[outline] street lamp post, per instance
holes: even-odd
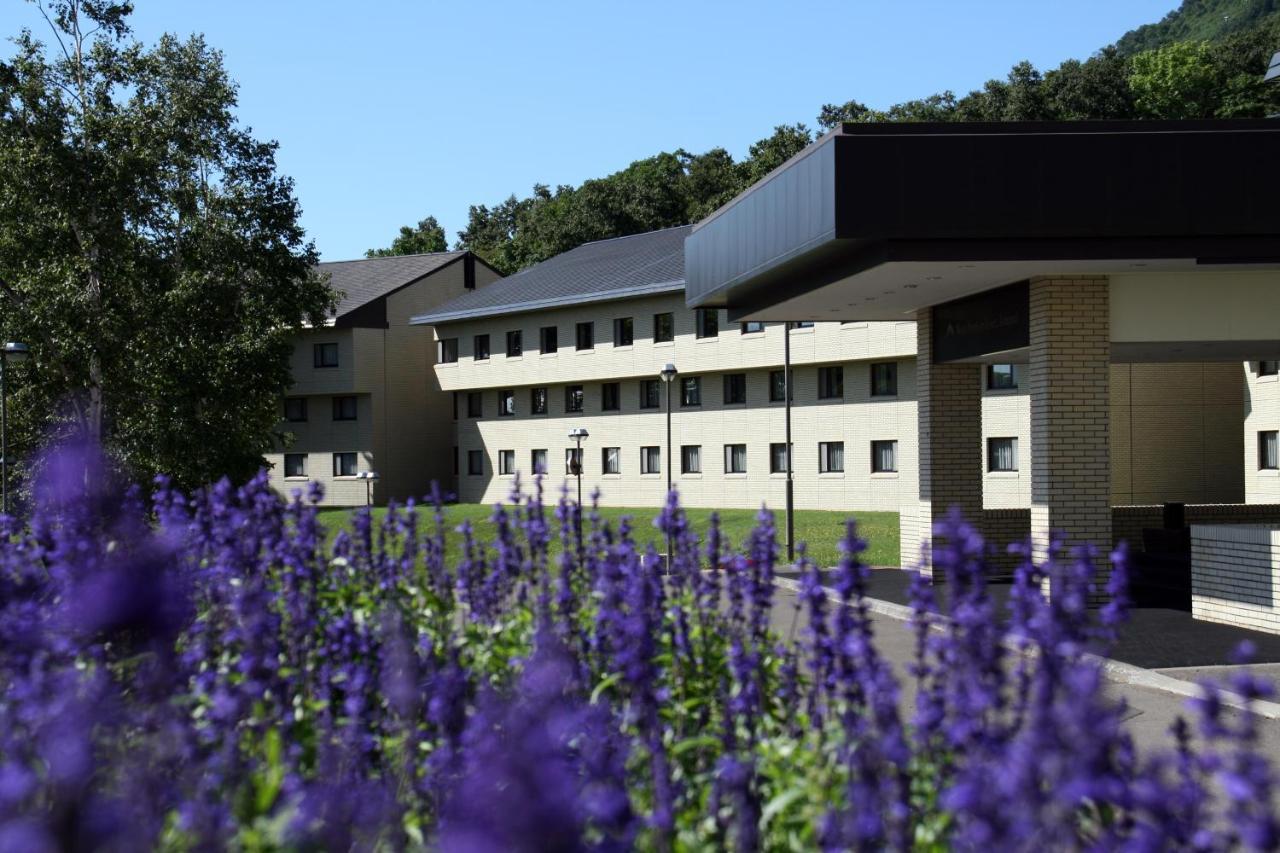
[[[9,362],[18,363],[26,359],[30,351],[26,344],[18,342],[6,342],[0,349],[0,512],[8,514],[8,456],[7,433],[7,394],[5,386],[6,369]]]
[[[372,496],[371,491],[374,482],[380,479],[380,475],[374,471],[365,471],[358,474],[358,478],[366,480],[366,504],[367,508],[372,508]]]
[[[581,513],[582,501],[582,471],[583,467],[582,440],[590,436],[586,428],[576,427],[569,431],[568,438],[575,440],[576,445],[575,456],[571,471],[576,474],[577,482],[577,502]]]
[[[672,408],[671,389],[678,374],[678,370],[673,363],[667,363],[660,372],[660,377],[665,386],[666,408],[666,496],[664,503],[670,500],[674,462],[672,443]],[[672,538],[669,530],[667,536],[667,550],[666,555],[667,569],[669,572],[672,559]]]
[[[790,332],[793,324],[788,320],[784,325],[784,395],[785,421],[786,495],[786,534],[788,562],[794,562],[794,498],[792,452],[792,428],[791,415],[792,385],[790,347]]]

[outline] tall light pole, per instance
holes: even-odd
[[[784,384],[786,483],[786,508],[787,554],[788,562],[794,562],[794,502],[793,479],[791,405],[792,401],[790,343],[791,322],[787,320],[784,324]]]
[[[14,342],[6,342],[0,349],[0,512],[8,514],[8,457],[7,434],[7,395],[5,385],[7,363],[18,363],[25,360],[30,352],[26,343]]]
[[[374,471],[365,471],[358,474],[358,478],[366,480],[366,504],[367,508],[372,508],[372,496],[371,491],[374,482],[380,479],[380,475]]]
[[[672,488],[672,468],[674,461],[672,454],[672,411],[671,388],[679,372],[673,363],[667,363],[660,373],[660,377],[666,388],[666,445],[667,467],[666,485],[668,497]]]
[[[589,436],[589,431],[581,427],[575,427],[569,431],[568,437],[576,441],[576,449],[574,463],[572,467],[577,479],[577,500],[580,514],[582,505],[582,471],[584,464],[582,453],[582,440]]]
[[[678,374],[678,370],[673,363],[667,363],[660,372],[660,377],[665,386],[666,394],[666,495],[664,499],[664,505],[669,501],[672,488],[672,483],[674,460],[672,449],[672,406],[671,389]],[[666,565],[668,573],[671,568],[673,543],[671,533],[668,529],[667,538]]]

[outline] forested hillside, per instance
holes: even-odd
[[[457,247],[471,249],[508,274],[586,242],[698,221],[810,143],[818,134],[845,122],[921,121],[1059,121],[1093,119],[1259,118],[1280,111],[1280,87],[1262,82],[1268,59],[1280,46],[1280,0],[1186,0],[1160,22],[1133,30],[1085,61],[1070,60],[1043,72],[1028,62],[1017,63],[1003,79],[988,80],[983,87],[960,96],[948,90],[878,110],[857,100],[821,106],[814,131],[802,123],[780,126],[750,147],[748,156],[736,161],[723,147],[696,154],[679,149],[634,162],[619,172],[575,186],[535,185],[529,196],[470,206],[467,226],[460,232]],[[370,251],[396,253],[439,242],[434,232],[417,235],[405,227],[391,249]],[[419,225],[439,229],[430,216]]]

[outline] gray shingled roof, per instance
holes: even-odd
[[[330,286],[342,296],[331,317],[339,317],[420,278],[437,270],[466,253],[461,251],[385,257],[321,263],[316,267],[320,272],[330,274]]]
[[[495,315],[523,312],[558,306],[587,303],[684,289],[684,241],[692,226],[679,226],[657,231],[588,243],[447,302],[431,312],[411,318],[413,324],[436,324]]]

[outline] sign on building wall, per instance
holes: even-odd
[[[1023,281],[933,307],[932,343],[933,361],[937,363],[967,359],[1029,346],[1029,282]]]

